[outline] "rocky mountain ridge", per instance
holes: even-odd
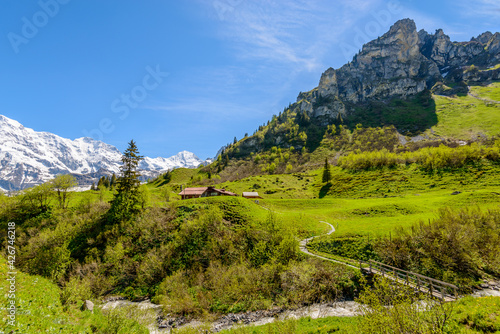
[[[329,68],[322,74],[318,87],[308,96],[301,93],[296,102],[300,104],[300,110],[309,113],[312,118],[320,118],[320,123],[329,124],[339,116],[348,117],[352,110],[348,105],[392,98],[409,98],[427,89],[431,89],[439,82],[451,81],[457,83],[464,81],[480,82],[500,79],[500,68],[491,68],[500,63],[500,33],[486,32],[468,42],[451,42],[450,38],[440,29],[432,35],[423,30],[417,31],[414,20],[404,19],[397,22],[382,36],[364,45],[361,51],[347,64],[338,69]],[[326,99],[330,102],[313,107],[318,103],[318,98]],[[473,64],[475,70],[469,70]]]
[[[16,121],[0,115],[0,188],[4,190],[18,190],[33,186],[50,180],[56,175],[69,173],[75,175],[81,187],[88,187],[102,176],[109,176],[113,173],[118,174],[121,162],[122,153],[114,146],[86,137],[73,140],[63,138],[49,132],[38,132],[24,126]],[[200,159],[190,152],[183,151],[169,158],[154,158],[146,157],[139,163],[143,180],[156,176],[165,171],[180,167],[193,168],[208,162]]]
[[[296,102],[292,104],[270,122],[272,129],[262,126],[254,135],[244,139],[238,143],[238,156],[276,146],[301,148],[306,142],[306,136],[299,138],[302,131],[310,130],[309,123],[318,128],[312,132],[317,138],[320,129],[332,124],[348,124],[361,118],[373,120],[376,115],[394,99],[407,100],[415,99],[425,111],[428,119],[437,119],[432,114],[432,99],[431,92],[440,95],[467,94],[467,87],[471,84],[480,84],[500,79],[500,33],[486,32],[466,42],[453,42],[440,28],[433,35],[423,30],[418,31],[415,22],[410,19],[404,19],[395,23],[388,32],[364,45],[361,51],[353,57],[352,61],[337,69],[329,68],[322,74],[317,87],[307,92],[299,93]],[[407,121],[400,130],[397,124],[386,119],[380,124],[371,124],[370,126],[394,125],[402,133],[409,131]],[[432,121],[414,126],[410,126],[414,135],[432,125]],[[397,108],[390,107],[393,118],[405,118],[405,115],[397,115]]]

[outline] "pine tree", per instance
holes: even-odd
[[[102,189],[103,187],[103,177],[102,177],[100,178],[99,179],[97,185],[97,189]]]
[[[117,180],[116,177],[115,173],[113,173],[110,181],[110,187],[115,187],[116,185]]]
[[[329,166],[328,160],[329,159],[325,158],[324,170],[323,171],[322,182],[325,183],[329,182],[331,179],[330,164]]]
[[[135,143],[132,139],[128,147],[125,151],[122,157],[122,166],[120,167],[121,175],[117,180],[117,191],[111,203],[110,213],[113,221],[117,221],[126,220],[139,211],[140,203],[141,200],[139,191],[140,183],[139,179],[140,175],[138,171],[139,162],[144,158],[140,155]]]
[[[110,184],[110,178],[108,177],[103,177],[103,185],[105,188],[109,188]]]

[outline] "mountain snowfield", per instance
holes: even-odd
[[[63,138],[49,132],[38,132],[24,126],[18,122],[0,114],[0,189],[5,191],[24,189],[47,181],[59,174],[72,174],[76,176],[80,186],[88,187],[102,176],[108,176],[114,173],[118,174],[121,163],[122,153],[114,146],[86,137],[73,140]],[[145,157],[140,164],[141,173],[143,178],[154,177],[165,171],[180,167],[193,168],[210,161],[203,161],[189,151],[183,151],[169,158],[155,158]]]

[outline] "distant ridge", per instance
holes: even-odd
[[[98,180],[101,176],[108,176],[114,173],[119,173],[122,153],[114,146],[86,137],[71,140],[46,132],[38,132],[24,126],[18,122],[0,114],[0,188],[6,191],[24,189],[48,181],[58,174],[72,174],[76,176],[80,186],[87,187]],[[140,166],[144,179],[156,176],[165,171],[180,167],[193,168],[208,162],[200,159],[193,153],[187,151],[183,151],[169,158],[155,158],[145,157]]]

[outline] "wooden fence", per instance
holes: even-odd
[[[373,274],[377,274],[392,280],[412,287],[417,290],[431,295],[444,301],[451,301],[458,298],[458,287],[454,285],[422,275],[387,265],[373,260],[367,261],[360,261],[360,268],[362,272]]]

